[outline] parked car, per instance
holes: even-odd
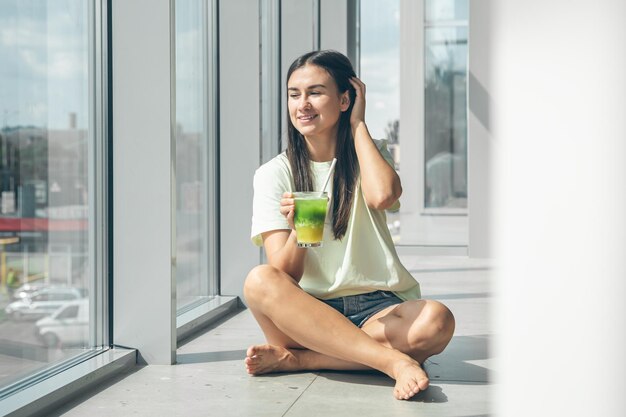
[[[15,289],[12,296],[14,300],[20,300],[31,296],[33,293],[46,287],[45,284],[26,283]]]
[[[42,318],[36,322],[38,338],[43,341],[46,346],[51,348],[67,346],[79,346],[83,347],[87,345],[89,334],[89,300],[85,298],[79,300],[67,302],[50,316]]]
[[[87,296],[86,290],[72,287],[47,287],[36,291],[22,299],[11,303],[5,308],[5,312],[15,320],[20,320],[26,318],[39,318],[51,314],[70,301],[81,299]]]

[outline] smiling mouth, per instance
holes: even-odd
[[[315,117],[316,119],[317,115],[305,115],[307,116],[302,116],[298,117],[298,121],[299,120],[302,122],[307,122],[312,121]]]

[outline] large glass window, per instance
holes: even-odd
[[[403,184],[402,206],[399,212],[387,213],[388,226],[397,245],[464,248],[467,244],[467,54],[469,5],[467,0],[360,0],[360,57],[361,75],[368,87],[367,123],[374,138],[386,138]]]
[[[360,74],[367,86],[367,95],[366,120],[372,137],[378,139],[386,139],[398,170],[400,161],[399,141],[400,95],[400,28],[399,24],[400,12],[400,0],[361,0],[361,29]]]
[[[96,323],[94,296],[95,292],[95,194],[96,92],[95,50],[95,1],[68,0],[62,1],[24,0],[2,0],[0,6],[0,396],[21,380],[62,361],[93,350],[103,339],[94,329],[103,327]]]
[[[425,145],[424,208],[467,208],[467,99],[468,21],[469,5],[467,0],[425,0],[425,7],[424,99],[425,108]]]
[[[388,147],[393,157],[396,170],[400,170],[400,139],[399,135],[400,111],[400,0],[361,0],[360,39],[360,76],[367,85],[367,96],[366,119],[371,136],[376,139],[386,139]],[[400,242],[400,214],[390,214],[388,216],[388,226],[395,241]]]
[[[206,300],[216,292],[210,266],[209,237],[210,230],[209,216],[214,216],[210,209],[209,196],[214,190],[210,184],[209,163],[209,101],[209,55],[208,20],[207,1],[197,0],[176,0],[175,7],[176,69],[176,185],[177,189],[176,232],[177,263],[176,268],[177,292],[177,307],[179,312],[184,311]]]

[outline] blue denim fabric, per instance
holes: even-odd
[[[372,316],[378,312],[390,306],[402,303],[403,301],[390,291],[380,291],[351,296],[341,297],[325,300],[321,300],[345,316],[358,327],[362,327],[365,322]]]

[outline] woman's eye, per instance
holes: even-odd
[[[310,92],[310,95],[319,95],[320,93],[316,91],[312,91],[314,92]]]
[[[299,95],[297,94],[293,94],[289,95],[290,98],[294,98],[294,99],[299,97]]]

